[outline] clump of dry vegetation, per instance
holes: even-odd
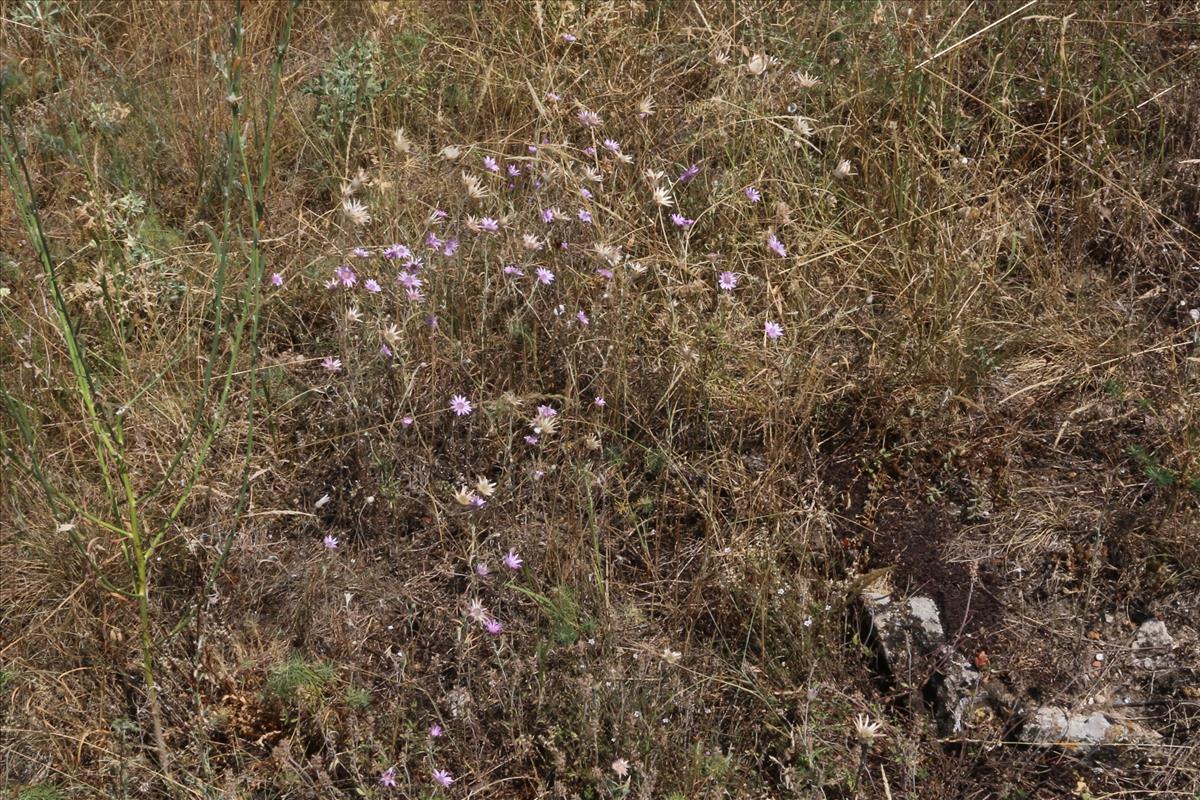
[[[1200,16],[1193,3],[573,3],[108,3],[13,0],[0,21],[4,173],[0,251],[0,786],[5,797],[941,797],[1186,796],[1199,783],[1200,669],[1149,679],[1143,723],[1160,737],[1153,746],[1091,752],[1011,743],[1030,702],[1085,703],[1137,670],[1126,640],[1141,619],[1163,619],[1183,647],[1193,646],[1200,581]],[[1013,698],[947,740],[915,697],[880,673],[859,623],[853,589],[882,568],[900,591],[933,595],[957,648]]]

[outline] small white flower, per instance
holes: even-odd
[[[612,762],[611,767],[612,771],[619,777],[624,778],[628,776],[630,769],[630,764],[625,758],[618,758]]]
[[[745,66],[748,73],[755,76],[760,76],[764,74],[769,64],[767,56],[763,53],[756,53],[748,60]]]
[[[347,218],[355,225],[364,226],[369,224],[372,220],[371,215],[366,205],[357,200],[348,198],[342,203],[342,209]]]
[[[837,165],[833,171],[833,176],[838,179],[846,179],[856,174],[850,161],[843,159]]]
[[[496,485],[493,481],[489,481],[485,476],[479,475],[475,487],[475,491],[483,497],[490,497],[495,493]]]
[[[669,208],[673,207],[674,203],[669,191],[665,186],[660,185],[654,187],[652,194],[655,203],[662,208]]]
[[[393,146],[400,152],[406,154],[410,153],[412,149],[412,144],[403,128],[397,128],[393,134]]]
[[[800,88],[806,90],[814,88],[821,84],[821,80],[805,71],[797,70],[793,76],[795,81]]]
[[[448,145],[440,151],[439,155],[446,161],[455,161],[461,156],[462,150],[458,146],[452,145]]]
[[[542,249],[542,244],[538,237],[528,233],[524,233],[522,239],[522,243],[525,249],[532,251],[536,251]]]
[[[855,716],[854,725],[856,736],[863,745],[869,745],[877,739],[882,738],[881,727],[880,723],[872,721],[866,714]]]
[[[330,502],[331,498],[329,494],[325,494],[315,502],[314,507],[318,509],[322,508]]]
[[[475,493],[463,485],[456,490],[454,494],[454,500],[460,505],[465,507],[470,506],[475,503],[476,497]]]
[[[640,118],[644,118],[653,114],[656,106],[655,102],[652,97],[647,96],[638,103],[637,112]]]

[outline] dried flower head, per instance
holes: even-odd
[[[394,131],[392,139],[393,145],[397,151],[403,154],[408,154],[412,151],[413,146],[402,126]]]
[[[848,160],[842,159],[833,170],[833,176],[837,179],[846,179],[856,174],[853,169],[852,163]]]
[[[665,208],[670,208],[674,206],[674,202],[667,187],[662,185],[658,185],[653,188],[652,194],[654,202],[660,207]]]
[[[494,493],[496,489],[496,484],[488,479],[484,476],[480,475],[477,479],[475,486],[475,491],[483,497],[491,497]]]
[[[342,208],[344,215],[354,224],[360,226],[368,225],[372,220],[371,214],[365,204],[357,200],[350,198],[343,201]]]
[[[869,716],[864,714],[856,716],[854,720],[854,727],[856,736],[862,745],[867,746],[883,736],[880,723],[871,720]]]
[[[474,505],[477,495],[466,486],[462,485],[455,491],[453,496],[456,503],[465,507]]]

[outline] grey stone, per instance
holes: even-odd
[[[1034,744],[1070,747],[1085,750],[1109,744],[1152,744],[1162,739],[1159,734],[1118,716],[1113,712],[1096,711],[1089,714],[1074,714],[1059,706],[1045,706],[1037,709],[1031,714],[1021,730],[1021,740]]]
[[[1147,620],[1140,625],[1135,635],[1134,646],[1136,650],[1151,649],[1171,649],[1175,643],[1175,639],[1169,632],[1164,622],[1160,620]]]

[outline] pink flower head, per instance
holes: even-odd
[[[510,177],[518,177],[520,174],[520,169],[517,165],[513,164],[509,164],[506,171]]]
[[[573,43],[577,41],[577,37],[570,33],[564,33],[562,36],[563,41],[567,43]]]
[[[555,279],[555,274],[550,270],[540,266],[536,271],[537,282],[543,285],[550,285]]]
[[[382,343],[380,347],[380,354],[385,358],[391,358],[393,355],[393,351],[386,343]]]
[[[498,221],[489,217],[485,217],[480,220],[480,227],[485,231],[492,233],[498,232],[500,227]]]
[[[483,160],[484,165],[487,170],[494,173],[499,172],[499,166],[495,158],[491,156],[485,156]]]
[[[590,319],[584,310],[579,310],[576,314],[577,319],[581,325],[586,326],[590,324]]]
[[[761,193],[754,186],[750,186],[745,189],[745,196],[753,203],[758,203],[761,199]]]
[[[450,408],[456,416],[465,416],[471,414],[473,410],[471,403],[464,396],[456,394],[452,396],[450,403]]]
[[[516,276],[523,276],[524,272],[518,267],[514,265],[506,265],[502,270],[505,275]]]
[[[346,288],[352,288],[357,282],[357,276],[353,269],[348,265],[339,265],[335,270],[335,275],[338,281]]]
[[[276,287],[283,286],[284,280],[280,273],[276,272],[271,275],[270,280],[271,284]]]
[[[688,183],[699,173],[700,169],[699,164],[692,164],[680,174],[678,181],[681,183]]]
[[[397,279],[406,289],[416,289],[422,287],[422,280],[417,276],[409,272],[403,271],[398,274]]]
[[[332,373],[340,372],[342,368],[342,363],[339,358],[331,357],[325,357],[322,362],[322,367],[326,370]]]
[[[373,279],[367,279],[364,283],[364,287],[368,292],[373,293],[379,293],[381,289],[380,285]]]
[[[616,141],[612,139],[606,139],[602,142],[604,147],[611,152],[620,152],[621,148],[620,144]]]
[[[485,498],[476,495],[471,498],[471,505],[476,508],[481,508],[485,506],[487,502]]]
[[[671,213],[671,219],[673,224],[680,228],[687,229],[693,226],[695,221],[684,216],[678,213]]]
[[[413,303],[421,303],[424,299],[424,293],[418,288],[410,288],[406,290],[406,298]]]
[[[772,341],[779,339],[783,334],[783,327],[779,324],[773,321],[767,320],[764,325],[764,334]]]
[[[525,435],[524,439],[526,443],[532,446],[536,446],[539,442],[539,437],[535,435],[531,434],[529,435]]]
[[[604,267],[600,267],[596,269],[597,274],[606,279],[610,280],[614,277],[614,273],[611,269]]]
[[[415,421],[411,415],[407,415],[401,418],[401,424],[405,427],[409,427],[413,425]]]
[[[580,108],[576,116],[580,123],[587,127],[597,127],[603,123],[598,114],[586,109]]]
[[[439,209],[435,209],[435,211],[431,214],[429,219],[431,223],[438,223],[445,220],[448,216],[446,211]]]
[[[589,211],[584,208],[579,208],[577,215],[579,220],[584,223],[592,223],[592,216]]]
[[[361,247],[355,247],[352,252],[353,255],[359,258],[369,258],[370,254],[366,249],[360,246]]]
[[[590,190],[585,187],[581,187],[580,192],[582,196],[586,199],[593,199],[594,195]]]
[[[484,624],[487,631],[490,635],[497,636],[503,631],[504,626],[500,621],[490,617]]]
[[[331,534],[328,534],[324,536],[322,541],[325,548],[331,550],[337,548],[339,544],[339,540]]]
[[[557,210],[553,208],[546,208],[542,210],[540,215],[543,222],[547,224],[550,224],[554,222],[557,216]]]
[[[490,569],[486,563],[487,562],[478,562],[475,566],[474,570],[476,575],[482,578],[490,576]]]
[[[774,233],[772,233],[767,240],[767,247],[780,257],[786,257],[787,254],[784,246]]]
[[[445,242],[442,253],[445,257],[450,258],[454,257],[460,245],[458,238],[450,238]]]
[[[504,565],[509,569],[515,571],[520,569],[523,564],[523,559],[512,549],[510,549],[503,559]]]
[[[442,736],[444,732],[440,724],[434,723],[429,730],[429,736],[432,738],[438,738]]]
[[[397,784],[396,779],[396,771],[395,767],[390,767],[380,775],[379,782],[380,785],[386,788],[395,788]]]
[[[429,231],[425,239],[425,243],[427,247],[434,250],[439,250],[442,246],[442,242],[433,231]]]
[[[449,788],[454,782],[454,778],[446,770],[433,770],[433,779],[444,788]]]
[[[557,410],[550,406],[546,405],[539,405],[536,409],[537,415],[542,417],[549,418],[556,417],[558,413]]]
[[[718,284],[719,288],[725,291],[731,291],[736,288],[739,281],[739,276],[730,271],[722,271],[718,277]]]
[[[411,250],[406,246],[402,244],[394,244],[385,249],[383,256],[389,260],[394,260],[402,258],[409,258],[411,255]]]

